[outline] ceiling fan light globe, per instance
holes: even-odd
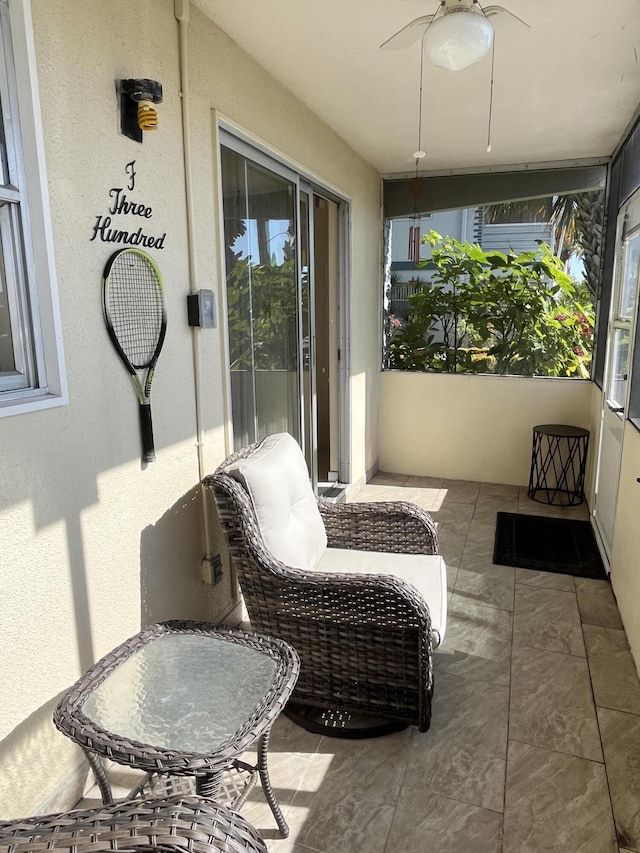
[[[461,70],[478,62],[486,56],[491,48],[493,37],[493,26],[485,16],[465,8],[457,8],[434,20],[427,28],[424,35],[424,49],[427,57],[432,64],[451,70]]]

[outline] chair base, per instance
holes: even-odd
[[[284,715],[301,727],[310,732],[329,737],[348,739],[361,739],[378,737],[401,731],[408,727],[408,723],[394,720],[386,720],[378,717],[358,716],[345,711],[339,711],[308,706],[293,702],[288,702],[283,711]]]

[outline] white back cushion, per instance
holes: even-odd
[[[327,547],[326,532],[310,482],[305,460],[297,441],[287,432],[266,437],[251,456],[227,468],[227,473],[243,485],[252,499],[261,532],[267,547],[274,557],[287,565],[295,568],[312,569],[322,557]]]

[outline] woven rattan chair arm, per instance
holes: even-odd
[[[0,852],[5,853],[44,853],[49,850],[73,853],[110,853],[112,851],[148,851],[161,850],[167,853],[213,853],[220,850],[229,853],[266,853],[267,847],[252,826],[230,809],[202,798],[177,796],[159,800],[132,800],[110,806],[4,822],[0,822]]]
[[[335,504],[319,499],[318,504],[326,529],[329,547],[416,554],[438,554],[436,525],[430,515],[418,505],[407,502],[380,502]]]
[[[308,570],[290,567],[275,559],[255,541],[246,545],[254,567],[261,567],[256,575],[252,575],[249,570],[244,572],[244,589],[250,612],[258,608],[270,614],[269,621],[287,621],[291,615],[340,624],[352,619],[356,622],[369,622],[381,626],[384,622],[380,614],[394,613],[396,618],[417,628],[422,633],[431,634],[431,618],[425,598],[410,584],[391,574],[324,573],[318,569]],[[274,595],[280,601],[279,607],[273,608]],[[272,632],[255,626],[256,631]],[[388,630],[393,633],[393,623]],[[277,630],[274,636],[282,636]]]

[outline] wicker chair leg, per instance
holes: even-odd
[[[274,794],[269,776],[267,762],[268,743],[271,731],[267,731],[259,740],[258,749],[258,770],[265,797],[271,809],[280,831],[281,837],[286,838],[289,834],[289,828],[284,817],[279,804]]]
[[[203,797],[211,799],[216,799],[219,795],[221,787],[222,777],[222,771],[208,774],[201,776],[196,776],[196,791],[197,795]]]
[[[93,772],[101,794],[103,804],[109,805],[113,803],[113,798],[111,786],[102,759],[98,755],[88,750],[83,750],[84,753]]]

